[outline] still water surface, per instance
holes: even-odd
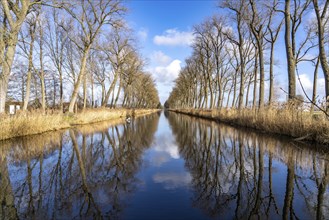
[[[157,113],[136,119],[130,124],[121,123],[114,125],[107,122],[59,132],[8,141],[0,143],[0,219],[7,219],[165,219],[246,219],[250,218],[273,219],[329,219],[329,155],[326,150],[312,146],[303,146],[298,143],[231,127],[213,122],[174,113]]]

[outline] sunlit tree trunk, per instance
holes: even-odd
[[[45,113],[46,105],[46,96],[45,79],[44,67],[43,54],[43,41],[44,41],[43,37],[44,33],[43,32],[43,28],[40,23],[39,28],[39,35],[40,39],[39,46],[40,51],[39,52],[40,70],[39,74],[41,85],[41,106],[43,114]]]
[[[87,49],[83,52],[83,55],[81,59],[81,65],[80,70],[77,81],[74,86],[73,92],[71,98],[69,106],[69,112],[73,113],[75,104],[76,104],[77,99],[80,86],[85,74],[86,63],[88,54],[89,54],[89,48],[85,48]]]
[[[31,82],[31,78],[33,66],[33,55],[34,47],[35,35],[36,23],[32,21],[33,23],[30,24],[29,31],[30,36],[31,40],[29,44],[28,64],[27,76],[26,81],[26,91],[23,104],[23,110],[27,110],[28,104],[30,97]]]
[[[291,23],[290,18],[291,20],[290,7],[290,0],[286,0],[285,3],[285,9],[284,13],[285,21],[285,41],[286,57],[287,61],[288,81],[288,99],[291,100],[295,98],[296,94],[296,78],[295,73],[296,65],[293,50],[293,46],[291,40]]]
[[[310,112],[312,116],[313,115],[314,109],[314,104],[316,103],[317,87],[318,69],[319,65],[320,61],[319,63],[319,58],[318,58],[315,66],[314,73],[313,81],[313,85],[312,100]]]
[[[325,19],[328,19],[327,11],[329,6],[329,0],[325,1],[325,3],[321,14],[320,15],[320,10],[318,4],[318,0],[313,0],[313,5],[317,20],[317,29],[319,48],[319,57],[324,75],[325,81],[325,85],[326,105],[326,110],[328,114],[329,112],[329,65],[328,60],[326,56],[325,39],[325,35],[324,37],[325,31]]]
[[[18,39],[18,35],[21,28],[23,22],[30,8],[35,2],[28,0],[18,0],[14,3],[10,1],[5,0],[1,0],[1,5],[3,13],[4,18],[2,28],[0,32],[1,33],[0,40],[0,70],[1,68],[0,77],[0,113],[3,113],[5,110],[5,105],[8,87],[9,78],[14,58],[17,43]],[[15,12],[13,12],[12,7],[15,8]]]

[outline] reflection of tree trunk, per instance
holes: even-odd
[[[15,207],[14,200],[14,195],[12,189],[8,170],[6,157],[3,158],[5,159],[0,159],[0,201],[1,205],[0,210],[0,219],[18,219],[17,211]]]
[[[69,131],[73,146],[73,148],[76,154],[79,166],[82,179],[83,183],[83,187],[86,187],[86,174],[84,164],[79,151],[78,145],[74,132],[71,130]]]
[[[41,154],[39,162],[40,169],[39,174],[39,190],[38,194],[39,198],[38,204],[38,208],[42,208],[42,194],[43,196],[42,187],[42,181],[43,165],[43,154]]]
[[[316,216],[316,219],[325,219],[325,216],[323,215],[324,197],[329,179],[329,166],[328,157],[327,155],[327,160],[325,161],[324,174],[322,178],[322,182],[318,182],[317,180],[318,191],[317,202]],[[317,176],[316,177],[317,179]]]
[[[71,130],[69,131],[74,151],[77,157],[78,162],[82,179],[82,188],[86,196],[86,201],[88,202],[87,207],[87,212],[88,212],[90,208],[90,204],[92,204],[95,208],[97,212],[98,216],[101,216],[101,213],[95,202],[93,197],[88,187],[87,182],[86,172],[84,163],[80,154],[78,145],[74,132]],[[81,208],[80,209],[80,215],[82,211],[85,203],[83,203]]]
[[[28,209],[30,213],[34,213],[35,211],[34,205],[33,202],[33,194],[32,177],[32,170],[30,162],[30,159],[28,159],[27,164],[27,181],[29,192],[29,199],[28,204],[29,202],[28,207],[29,207]]]
[[[283,219],[288,219],[289,217],[289,211],[291,217],[293,213],[292,212],[293,206],[292,208],[293,198],[294,185],[295,167],[295,161],[293,156],[292,155],[289,159],[287,166],[287,172],[286,189],[284,202],[283,213]]]
[[[258,176],[257,189],[257,193],[256,198],[255,205],[251,213],[251,218],[253,214],[254,215],[258,215],[256,214],[259,213],[259,209],[261,204],[261,199],[263,184],[263,178],[264,160],[264,152],[263,145],[261,142],[259,145],[259,158]]]
[[[239,181],[237,191],[237,203],[235,211],[235,218],[238,219],[239,219],[238,212],[239,214],[239,209],[241,205],[241,198],[243,198],[242,186],[243,184],[245,170],[244,172],[244,148],[240,134],[239,135]]]
[[[272,183],[272,158],[273,156],[271,152],[269,154],[268,165],[269,181],[268,179],[269,183],[269,190],[270,196],[269,194],[270,200],[269,198],[268,206],[266,212],[267,213],[269,213],[270,207],[272,202],[272,200],[275,207],[276,212],[278,215],[278,209],[276,205],[275,199],[273,194]]]
[[[57,184],[55,184],[55,196],[58,196],[60,198],[64,198],[64,188],[62,178],[62,167],[61,165],[62,161],[63,143],[63,136],[61,135],[60,145],[59,147],[58,160],[56,166],[56,170],[55,174],[59,173],[58,174],[58,179],[59,183]],[[55,202],[55,207],[58,207],[59,203],[59,200],[57,199],[55,199],[54,204]],[[58,194],[57,188],[59,185],[59,192]]]

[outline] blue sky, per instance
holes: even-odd
[[[219,1],[211,0],[149,0],[128,0],[128,13],[127,20],[130,27],[135,30],[138,41],[138,45],[144,58],[146,58],[148,63],[146,70],[150,72],[154,78],[156,82],[161,102],[164,103],[172,89],[173,83],[184,63],[184,60],[190,56],[192,51],[190,47],[193,37],[193,26],[200,23],[209,17],[215,14],[224,13],[223,10],[216,7]],[[285,52],[282,32],[277,45],[276,55],[279,65],[275,67],[275,75],[276,93],[283,100],[286,94],[279,88],[281,87],[287,91],[287,85]],[[312,91],[313,69],[309,64],[301,64],[300,69],[301,79],[305,88],[309,93]],[[319,81],[318,92],[323,94],[324,86],[324,82],[321,70],[319,73]],[[297,86],[297,94],[302,93],[300,86]],[[311,13],[307,18],[312,17]]]
[[[134,29],[139,40],[138,44],[141,48],[142,55],[147,59],[148,65],[146,69],[152,74],[156,81],[157,87],[159,91],[160,100],[163,104],[168,97],[173,85],[173,81],[177,76],[180,69],[184,64],[184,60],[191,54],[190,44],[193,36],[192,31],[193,25],[198,24],[206,18],[214,14],[217,10],[216,5],[217,1],[197,0],[182,1],[166,0],[159,1],[153,0],[132,0],[128,2],[128,25]]]

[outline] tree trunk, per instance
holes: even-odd
[[[94,82],[93,75],[91,75],[91,107],[94,108],[95,107],[95,103],[93,102],[95,102],[94,99]]]
[[[294,57],[292,45],[290,36],[291,32],[290,13],[290,0],[286,0],[285,3],[285,41],[286,55],[287,61],[288,81],[288,99],[291,100],[295,98],[296,94],[296,80],[295,71],[296,65]]]
[[[325,42],[324,31],[324,21],[327,10],[329,6],[329,2],[327,0],[326,2],[323,10],[322,15],[320,15],[320,11],[318,6],[318,2],[317,0],[313,0],[314,9],[316,14],[317,20],[318,31],[319,51],[319,56],[322,68],[322,70],[324,74],[325,81],[326,109],[327,113],[329,113],[329,64],[326,56],[325,45],[324,40]]]
[[[4,76],[1,75],[0,78],[0,113],[4,113],[5,111],[5,106],[7,90],[8,82],[8,78]]]
[[[60,68],[59,73],[59,77],[60,83],[59,81],[60,85],[60,112],[63,113],[63,80],[62,71]]]
[[[270,68],[269,73],[270,77],[269,94],[269,105],[271,106],[273,101],[274,91],[274,75],[273,71],[274,59],[274,42],[271,42],[270,61]]]
[[[114,103],[114,108],[116,108],[117,103],[121,90],[122,86],[121,79],[120,81],[119,86],[116,96]]]
[[[18,34],[21,28],[22,24],[25,19],[30,7],[30,1],[24,0],[26,1],[17,2],[18,7],[16,7],[16,2],[14,6],[15,8],[15,12],[12,11],[9,6],[10,1],[1,0],[2,10],[2,16],[3,20],[6,19],[9,23],[10,28],[2,24],[2,32],[6,31],[6,36],[3,34],[0,36],[2,44],[0,48],[0,70],[1,68],[0,77],[0,113],[5,113],[5,105],[8,86],[9,78],[15,53],[17,43],[18,39]],[[12,17],[15,16],[15,18]]]
[[[253,109],[256,109],[257,105],[256,96],[257,98],[257,89],[258,73],[258,56],[256,56],[255,59],[254,80],[253,96]]]
[[[81,61],[81,66],[78,78],[76,83],[75,83],[73,92],[71,98],[69,106],[69,112],[72,113],[74,112],[74,106],[77,100],[78,94],[82,80],[83,80],[85,74],[85,70],[87,58],[89,53],[89,46],[88,49],[87,47],[83,53],[83,55]]]
[[[249,95],[250,87],[252,80],[251,81],[252,76],[251,76],[248,82],[246,94],[245,106],[248,107]]]
[[[28,103],[30,98],[30,93],[31,81],[31,77],[32,73],[33,63],[32,58],[33,60],[33,53],[34,39],[34,34],[31,29],[30,33],[31,37],[30,48],[29,47],[28,63],[28,67],[26,83],[26,93],[24,99],[23,107],[23,111],[27,110]]]
[[[41,83],[41,98],[42,96],[41,106],[43,114],[45,113],[46,105],[46,92],[45,85],[44,72],[45,71],[41,70],[41,75],[40,79]]]
[[[40,53],[39,57],[40,63],[40,72],[41,90],[41,94],[42,98],[41,105],[43,114],[45,113],[46,105],[46,99],[45,82],[44,72],[43,55],[43,30],[41,26],[40,27],[40,44],[39,42],[40,49]]]
[[[86,108],[87,102],[87,78],[86,74],[84,74],[83,85],[83,110],[87,109]]]
[[[316,103],[317,86],[317,78],[319,63],[319,59],[318,57],[316,64],[314,72],[313,87],[312,100],[310,112],[312,116],[313,115],[314,109],[314,103]]]
[[[113,90],[114,93],[115,84],[116,85],[119,74],[116,70],[115,73],[113,81],[110,86],[110,87],[107,92],[104,99],[103,106],[104,108],[107,105],[109,98]]]
[[[7,51],[4,56],[4,60],[1,60],[2,72],[0,75],[0,113],[4,113],[5,111],[5,106],[7,93],[9,78],[11,71],[11,69],[15,53],[16,46],[17,40],[17,35],[15,40],[12,41],[16,43],[14,43],[8,46]]]
[[[259,39],[258,41],[257,39],[258,49],[259,47],[258,53],[259,57],[260,73],[260,79],[259,96],[259,107],[261,110],[264,106],[264,89],[265,91],[264,82],[265,84],[264,79],[265,75],[264,70],[264,58],[262,45],[263,43],[261,39]]]
[[[56,95],[57,91],[56,86],[56,80],[54,75],[53,78],[53,109],[55,109],[56,105]]]

